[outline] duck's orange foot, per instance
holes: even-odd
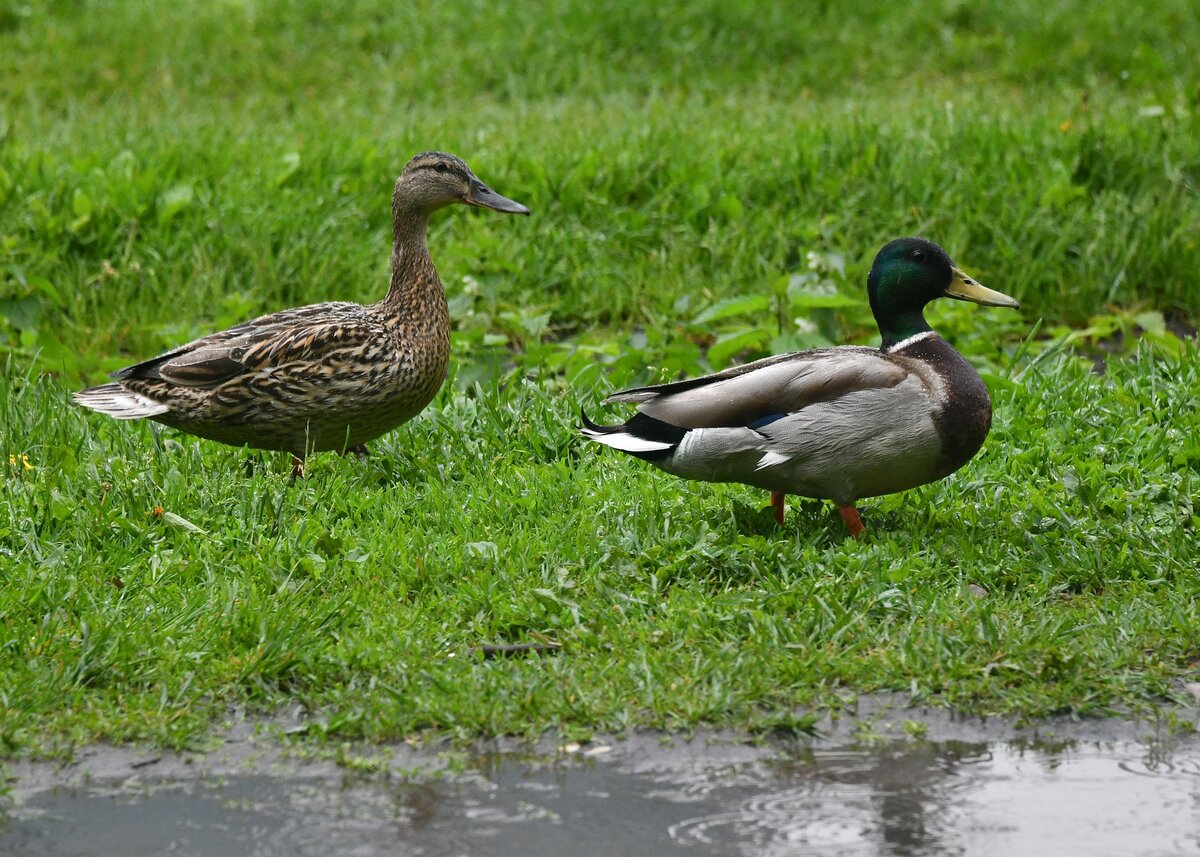
[[[770,497],[770,504],[773,510],[773,516],[775,521],[780,525],[784,525],[785,505],[785,501],[786,493],[781,491],[772,491]]]
[[[846,506],[839,506],[839,513],[851,536],[856,539],[860,539],[865,531],[865,529],[855,505],[851,504]]]
[[[292,457],[292,472],[291,474],[293,480],[303,476],[304,459],[294,455]]]

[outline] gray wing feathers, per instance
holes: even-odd
[[[684,478],[741,482],[769,489],[832,499],[843,504],[857,497],[887,493],[922,483],[938,448],[936,431],[930,416],[928,392],[921,378],[911,375],[897,385],[856,390],[826,401],[818,402],[757,429],[744,426],[708,428],[690,431],[673,456],[658,466]]]
[[[616,395],[609,400],[637,402],[641,412],[681,427],[696,428],[745,425],[761,417],[774,414],[792,414],[818,402],[828,401],[855,391],[893,388],[910,376],[909,372],[873,348],[844,347],[822,351],[798,353],[785,360],[772,358],[742,367],[738,371],[712,376],[710,382],[674,392],[649,388]]]

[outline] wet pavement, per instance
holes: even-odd
[[[328,762],[290,761],[275,744],[261,740],[254,751],[201,757],[154,756],[117,748],[97,748],[72,767],[18,764],[13,792],[0,819],[0,854],[18,857],[141,855],[349,855],[429,855],[435,857],[466,855],[800,855],[1171,855],[1200,853],[1200,740],[1190,734],[1067,736],[1022,735],[981,739],[988,729],[933,729],[935,740],[909,738],[900,729],[820,740],[783,740],[752,744],[719,732],[687,741],[643,733],[627,740],[534,748],[538,753],[498,744],[448,768],[427,751],[403,751],[366,776]]]

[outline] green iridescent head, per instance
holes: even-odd
[[[1017,300],[983,286],[962,272],[953,262],[941,247],[925,239],[910,237],[892,240],[877,253],[868,278],[868,295],[873,314],[882,335],[884,349],[902,340],[931,329],[923,317],[923,309],[932,300],[943,297],[969,301],[988,306],[1018,307]]]

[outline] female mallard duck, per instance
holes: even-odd
[[[289,309],[256,318],[114,373],[116,381],[74,393],[75,402],[118,419],[148,418],[196,435],[234,445],[292,452],[294,475],[299,475],[307,452],[329,450],[366,454],[365,444],[420,413],[444,382],[449,360],[449,314],[444,290],[426,246],[427,219],[434,210],[456,202],[527,216],[528,208],[489,189],[460,158],[441,152],[416,154],[396,180],[393,196],[392,284],[382,301],[370,305],[330,302]]]
[[[740,482],[769,490],[777,522],[783,523],[784,496],[788,493],[834,501],[850,533],[857,538],[865,530],[855,506],[857,499],[902,491],[943,478],[969,461],[982,445],[991,425],[991,404],[986,386],[970,364],[927,324],[922,310],[933,298],[950,297],[991,306],[1018,307],[1016,300],[978,284],[958,269],[939,246],[917,237],[891,240],[877,254],[868,278],[869,303],[883,339],[880,348],[845,346],[778,355],[704,377],[619,392],[604,401],[637,403],[639,413],[623,425],[599,426],[583,415],[585,436],[645,460],[679,477],[714,482]]]

